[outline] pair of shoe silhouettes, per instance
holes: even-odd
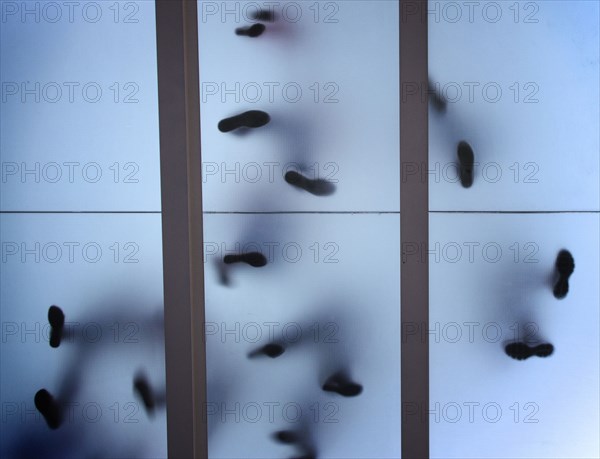
[[[236,35],[242,36],[246,36],[251,38],[255,38],[261,35],[265,32],[266,28],[265,24],[259,23],[255,23],[254,25],[237,28],[235,31]],[[272,22],[274,21],[275,17],[274,13],[272,11],[264,10],[259,10],[251,16],[253,20],[258,20]]]
[[[268,113],[258,110],[250,110],[234,116],[221,120],[218,125],[218,129],[224,133],[233,131],[238,129],[257,128],[264,126],[269,123],[270,117]],[[322,179],[311,179],[295,171],[288,171],[284,176],[284,180],[289,184],[317,196],[329,196],[335,192],[335,186],[332,182]]]
[[[575,266],[572,254],[566,250],[561,250],[557,257],[555,265],[557,278],[553,290],[554,298],[561,299],[565,298],[569,290],[569,278],[574,271]],[[517,360],[525,360],[533,356],[541,357],[543,358],[552,355],[554,351],[554,346],[549,343],[544,343],[534,346],[530,346],[524,342],[509,343],[504,349],[507,355]]]
[[[352,381],[345,372],[339,371],[330,376],[325,382],[322,387],[323,391],[336,393],[346,397],[351,397],[359,395],[363,389],[361,385]],[[272,358],[276,358],[282,355],[285,351],[285,347],[281,344],[276,342],[271,342],[247,354],[249,358],[254,358],[262,356],[266,356]]]

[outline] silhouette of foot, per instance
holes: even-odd
[[[48,320],[50,324],[51,328],[50,337],[50,346],[54,348],[58,348],[61,342],[65,318],[64,314],[60,308],[54,305],[49,308],[48,313]]]
[[[514,359],[519,360],[524,360],[535,355],[535,356],[540,357],[548,357],[553,353],[554,349],[553,345],[548,343],[535,346],[531,347],[526,344],[522,342],[517,342],[506,345],[505,350],[506,354]]]
[[[257,23],[251,26],[237,28],[235,31],[236,35],[240,36],[257,37],[261,35],[265,31],[266,27],[263,24]]]
[[[470,145],[465,141],[461,141],[458,146],[457,153],[459,159],[460,167],[460,177],[461,183],[463,187],[468,188],[473,184],[473,176],[474,154],[472,149]]]
[[[256,110],[250,110],[252,111],[247,111],[235,116],[223,119],[219,122],[218,127],[219,131],[224,132],[229,132],[239,128],[256,128],[261,127],[269,123],[270,117],[267,112]]]
[[[156,404],[154,394],[151,387],[144,374],[138,373],[135,377],[133,387],[135,392],[142,400],[144,404],[146,411],[148,415],[153,415]]]
[[[256,21],[260,21],[273,22],[275,19],[275,11],[266,9],[266,10],[259,8],[258,10],[250,15],[250,19],[251,18]]]
[[[266,257],[262,254],[258,252],[249,252],[249,253],[238,255],[226,255],[223,259],[223,263],[228,264],[242,262],[246,263],[254,267],[261,267],[266,265],[267,261]]]
[[[254,20],[258,20],[262,21],[273,22],[275,19],[275,15],[273,11],[260,9],[257,12],[252,14],[251,17]]]
[[[231,282],[229,276],[229,267],[225,265],[225,264],[222,259],[215,259],[215,263],[216,267],[218,273],[219,283],[224,286],[229,286]]]
[[[436,89],[434,84],[429,79],[429,96],[430,94],[429,100],[434,108],[438,113],[445,113],[447,108],[447,102],[443,95],[439,93]]]
[[[37,410],[41,413],[50,429],[57,429],[62,423],[62,412],[58,403],[50,393],[45,389],[41,389],[35,394],[34,403]]]
[[[294,444],[299,443],[300,439],[299,435],[295,432],[290,430],[281,430],[283,431],[278,431],[273,434],[273,437],[277,442],[285,444]]]
[[[359,395],[362,391],[362,386],[349,380],[343,373],[336,373],[327,379],[327,380],[322,387],[323,391],[334,392],[346,397],[350,397]]]
[[[302,452],[300,456],[295,456],[290,459],[316,459],[317,455],[313,446],[311,446],[311,441],[306,435],[295,431],[287,430],[283,430],[274,433],[273,438],[278,442],[283,444],[296,445]]]
[[[265,355],[271,358],[275,358],[280,356],[285,352],[285,348],[279,344],[275,343],[270,343],[258,349],[251,352],[248,356],[250,358],[255,357],[261,355]]]
[[[336,188],[334,184],[324,179],[309,179],[294,171],[288,171],[284,177],[286,182],[289,184],[302,189],[316,196],[327,196],[333,194]]]
[[[554,287],[553,293],[556,298],[559,299],[565,298],[569,290],[568,280],[575,268],[574,259],[570,252],[566,250],[561,250],[557,257],[555,265],[559,277]]]

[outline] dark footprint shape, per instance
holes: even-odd
[[[250,358],[255,357],[261,355],[265,355],[271,358],[275,358],[280,356],[285,352],[285,348],[279,344],[275,343],[270,343],[256,350],[251,352],[248,356]]]
[[[262,24],[258,23],[251,26],[237,28],[235,31],[236,35],[240,36],[257,37],[261,35],[265,31],[266,27]]]
[[[336,188],[335,184],[323,179],[309,179],[294,171],[288,171],[284,178],[287,183],[291,185],[302,189],[316,196],[327,196],[333,194]]]
[[[255,13],[252,14],[251,17],[254,20],[258,20],[262,21],[273,22],[275,19],[275,15],[273,11],[260,9],[260,10]]]
[[[218,274],[219,279],[219,283],[224,286],[228,286],[230,285],[229,270],[228,268],[223,261],[219,259],[220,260],[215,260],[216,267]]]
[[[246,263],[254,267],[262,267],[266,265],[267,261],[266,257],[262,254],[258,252],[250,252],[245,254],[239,255],[226,255],[223,259],[223,263],[228,264],[242,262]]]
[[[219,132],[229,132],[242,127],[255,128],[261,127],[269,123],[270,117],[266,112],[255,110],[251,110],[232,117],[221,120],[218,125]]]
[[[556,298],[559,299],[565,298],[569,290],[568,280],[575,268],[574,259],[570,252],[566,250],[561,250],[558,255],[555,264],[559,277],[557,282],[554,287],[553,293]]]
[[[153,415],[156,404],[154,395],[149,383],[148,382],[144,374],[139,374],[135,376],[133,385],[134,391],[142,400],[144,404],[146,411],[148,415]]]
[[[542,344],[535,346],[531,347],[526,344],[522,342],[517,342],[506,345],[505,350],[506,354],[514,359],[519,360],[524,360],[535,355],[535,356],[540,357],[546,357],[550,356],[554,352],[554,348],[552,344]]]
[[[303,451],[301,456],[295,456],[290,459],[316,459],[317,455],[314,449],[310,444],[311,442],[307,439],[305,435],[302,435],[297,432],[289,430],[281,430],[283,431],[278,431],[273,434],[273,438],[278,442],[284,444],[294,444],[298,446],[301,451]]]
[[[50,324],[51,328],[50,337],[50,346],[56,349],[60,345],[62,337],[65,319],[64,313],[62,311],[59,307],[53,305],[49,308],[48,313],[48,320]]]
[[[461,141],[458,146],[457,153],[459,159],[460,167],[460,177],[461,183],[463,187],[468,188],[473,184],[473,176],[474,154],[472,149],[470,145],[465,141]]]
[[[447,102],[443,95],[438,92],[430,79],[429,84],[429,95],[430,95],[429,99],[433,106],[435,110],[439,113],[445,113],[447,108]]]
[[[356,396],[360,394],[363,389],[361,385],[353,382],[349,380],[346,376],[341,373],[337,373],[332,376],[328,378],[322,388],[325,391],[331,392],[335,392],[343,396],[348,397]]]
[[[62,413],[59,405],[52,395],[45,389],[41,389],[35,394],[34,401],[35,407],[43,416],[49,428],[55,430],[62,424]]]
[[[277,442],[285,444],[294,444],[299,442],[300,438],[296,432],[288,430],[281,430],[283,431],[278,431],[273,434],[273,437]]]
[[[259,268],[267,264],[267,259],[262,253],[258,252],[249,252],[241,255],[225,255],[223,258],[223,262],[227,265],[234,263],[247,263],[251,266],[254,266],[255,268]]]

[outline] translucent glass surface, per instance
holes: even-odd
[[[155,18],[153,2],[14,2],[6,1],[1,4],[0,44],[1,116],[0,145],[1,156],[0,203],[3,210],[64,211],[145,210],[160,211],[160,203]]]
[[[399,92],[398,3],[386,1],[336,1],[307,3],[199,2],[199,48],[202,108],[202,143],[205,211],[278,211],[282,210],[399,211]],[[305,195],[284,182],[284,176],[287,170],[299,171],[311,179],[330,180],[337,189],[328,199]],[[271,122],[259,129],[223,133],[216,129],[220,120],[250,110],[260,110],[270,114]],[[262,35],[254,38],[236,35],[235,30],[263,22],[266,28]],[[274,21],[258,21],[253,18],[257,10],[274,13]]]
[[[400,373],[399,64],[399,14],[397,1],[343,1],[337,2],[267,3],[243,2],[198,2],[202,137],[208,393],[209,456],[216,458],[243,457],[269,458],[302,456],[313,452],[318,457],[400,457]],[[269,114],[269,124],[221,133],[220,121],[255,109]],[[341,371],[363,388],[359,396],[345,397],[322,389],[328,378]],[[261,268],[242,263],[225,264],[225,257],[254,252],[264,254],[267,264]],[[276,358],[253,354],[267,344],[277,344],[284,353]],[[300,440],[294,444],[279,443],[273,435],[282,431],[294,431]],[[306,187],[291,185],[285,176],[290,170],[310,181]],[[263,32],[255,37],[241,35],[250,27]]]
[[[600,123],[598,106],[599,94],[599,3],[590,1],[490,2],[476,3],[434,1],[429,4],[429,67],[432,84],[447,101],[447,111],[432,110],[430,118],[430,210],[597,211],[600,207],[599,175]],[[467,141],[473,148],[475,159],[473,187],[468,190],[463,189],[457,176],[457,143]]]
[[[299,451],[293,447],[276,443],[271,435],[280,430],[300,431],[320,457],[391,458],[400,456],[400,396],[399,223],[399,215],[209,215],[205,216],[206,314],[207,325],[209,457],[287,457]],[[344,397],[320,389],[328,377],[344,369],[352,379],[364,387],[359,397]],[[258,268],[245,265],[223,265],[223,255],[258,250],[267,256],[268,265]],[[265,356],[247,356],[268,343],[278,343],[285,348],[284,354],[274,359]]]
[[[430,358],[430,402],[431,456],[440,458],[497,457],[542,458],[597,457],[599,445],[598,437],[600,405],[599,398],[599,302],[598,279],[600,275],[598,263],[600,220],[597,214],[509,215],[446,215],[431,216],[430,249],[430,321],[429,328]],[[575,270],[570,279],[568,296],[560,301],[553,296],[553,288],[556,282],[555,263],[558,252],[566,247],[575,259]],[[505,354],[504,347],[513,341],[525,341],[532,345],[551,343],[555,352],[547,358],[532,357],[523,361],[513,360]]]
[[[74,458],[89,457],[166,457],[166,420],[164,407],[158,401],[154,416],[149,416],[139,396],[133,389],[134,376],[143,373],[160,401],[164,388],[164,349],[162,313],[161,215],[92,215],[4,214],[1,219],[2,249],[1,294],[2,340],[1,351],[2,457]],[[34,394],[44,388],[60,402],[63,410],[63,424],[56,430],[50,430],[34,404]],[[53,305],[59,306],[65,314],[65,326],[60,347],[52,348],[49,344],[51,330],[48,320],[48,308]]]
[[[430,318],[428,339],[430,344],[430,444],[432,457],[523,457],[534,458],[599,456],[599,319],[598,264],[599,250],[599,6],[597,2],[429,2],[429,61],[431,85],[440,100],[430,106],[429,158],[430,198]],[[566,298],[558,299],[554,293],[559,277],[557,262],[561,250],[571,252],[575,264]],[[462,147],[462,180],[458,144],[467,141],[475,155],[470,184],[467,148]],[[535,354],[515,352],[527,345]]]
[[[0,232],[1,400],[0,456],[4,458],[167,457],[166,436],[162,271],[155,24],[154,2],[4,2],[0,2]],[[49,317],[52,305],[64,312],[63,338],[56,349]],[[155,396],[155,409],[147,410],[140,390],[134,390],[134,381],[142,378]],[[52,400],[35,397],[46,390]]]

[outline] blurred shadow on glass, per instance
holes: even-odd
[[[243,224],[238,231],[238,236],[235,241],[223,242],[220,247],[218,243],[205,243],[205,259],[212,258],[212,263],[217,275],[218,283],[223,286],[230,287],[234,285],[232,277],[234,272],[238,278],[243,278],[247,271],[266,267],[273,262],[272,241],[282,240],[282,235],[286,234],[286,227],[281,223],[276,226],[259,214],[247,215]],[[252,202],[259,202],[258,206],[267,201],[274,202],[277,198],[273,196],[269,196],[260,200],[252,200]]]
[[[278,430],[272,434],[272,439],[276,442],[282,444],[289,445],[295,449],[296,453],[289,458],[293,459],[315,459],[318,457],[316,441],[315,440],[314,424],[310,424],[305,419],[295,424],[293,429]]]
[[[87,339],[82,335],[75,333],[75,324],[92,324],[97,338],[103,335],[110,336],[114,331],[114,323],[130,324],[133,330],[141,332],[141,338],[135,338],[135,342],[144,347],[151,347],[158,343],[164,347],[164,329],[162,305],[154,310],[148,308],[147,315],[133,315],[127,311],[140,310],[137,308],[132,309],[131,296],[127,294],[116,295],[105,301],[98,302],[89,309],[104,312],[95,316],[82,318],[76,317],[74,321],[69,316],[68,307],[66,313],[60,308],[56,306],[50,307],[49,317],[54,317],[59,309],[63,321],[61,347],[55,352],[64,352],[65,345],[74,347],[75,351],[66,367],[59,370],[61,374],[56,396],[52,395],[53,391],[44,388],[39,390],[34,397],[36,407],[43,416],[51,429],[57,429],[63,425],[65,410],[75,399],[80,391],[83,378],[87,371],[103,356],[113,357],[120,350],[128,350],[127,341],[119,342],[110,342],[109,340]],[[157,401],[164,400],[164,395],[159,395]],[[54,333],[56,322],[52,327]]]

